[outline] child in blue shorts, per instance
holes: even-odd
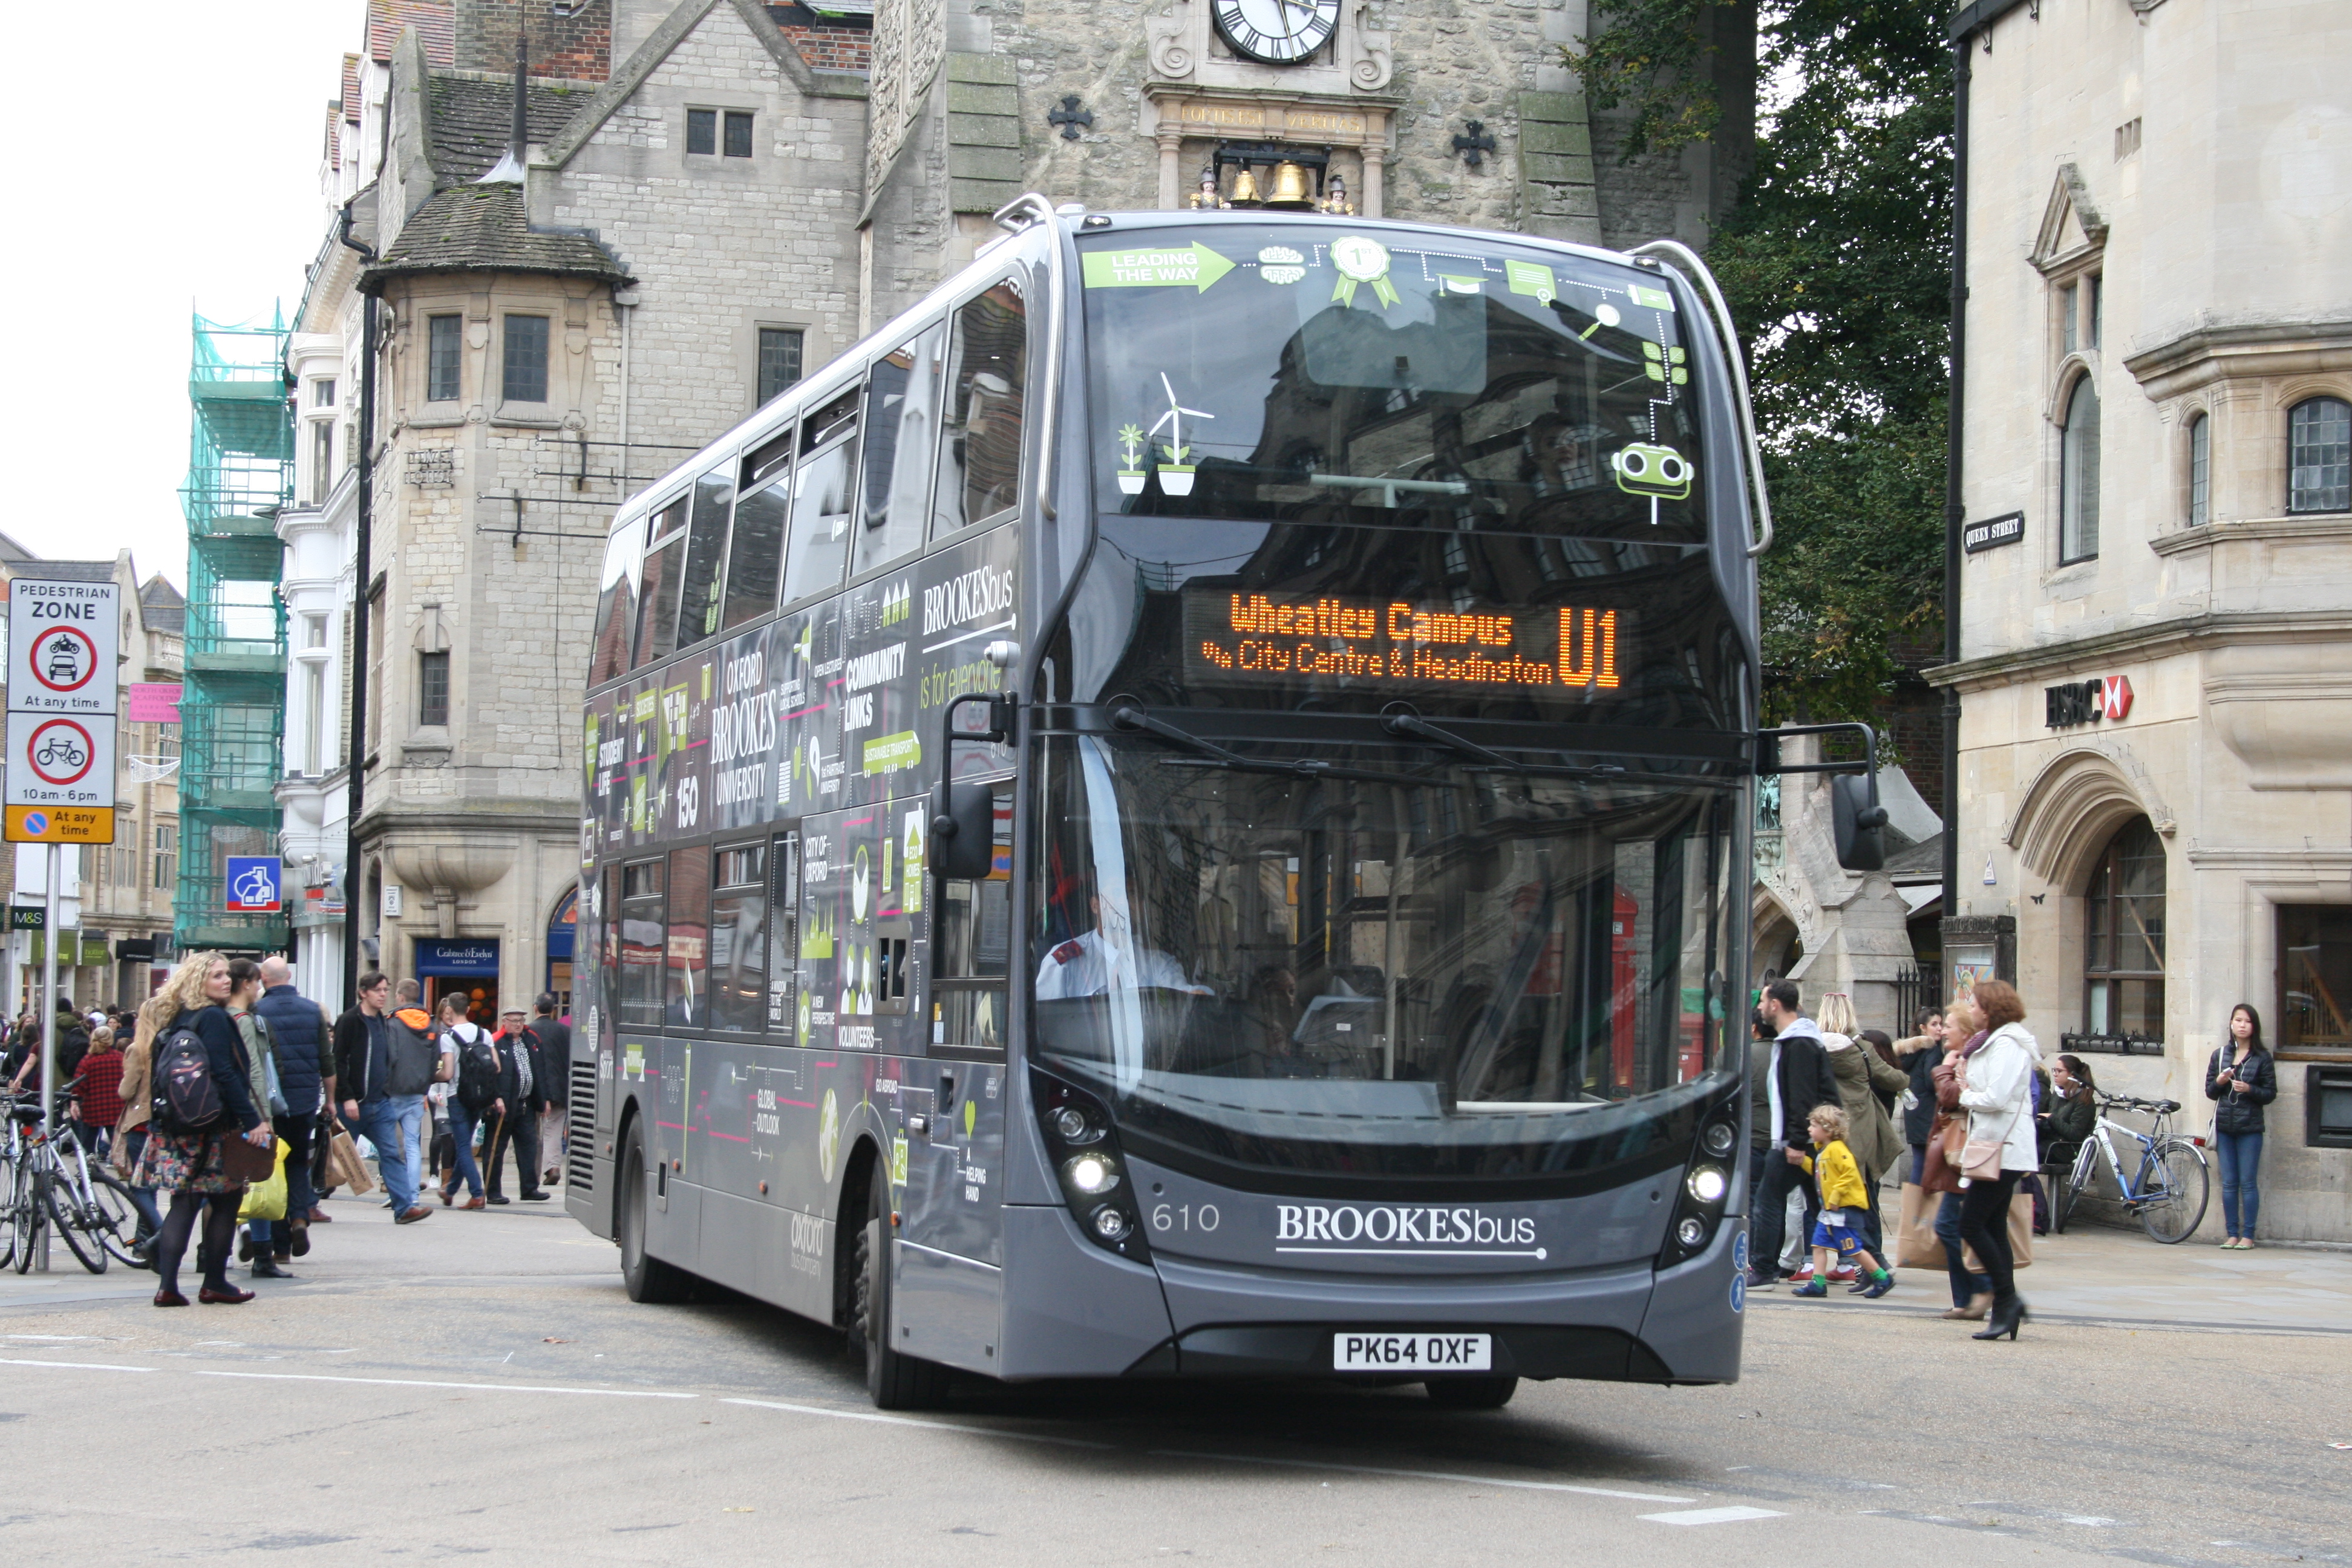
[[[1823,1105],[1811,1112],[1808,1128],[1817,1153],[1805,1164],[1808,1173],[1816,1175],[1822,1205],[1811,1239],[1814,1260],[1814,1278],[1791,1294],[1815,1298],[1826,1296],[1831,1250],[1856,1266],[1862,1276],[1851,1291],[1873,1300],[1883,1296],[1894,1288],[1894,1276],[1861,1243],[1847,1221],[1849,1211],[1867,1209],[1869,1194],[1845,1141],[1849,1120],[1842,1107]]]

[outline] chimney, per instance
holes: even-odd
[[[516,33],[527,26],[532,37],[533,69],[540,77],[601,82],[610,77],[613,0],[457,0],[454,6],[455,63],[457,69],[503,74],[512,54]]]

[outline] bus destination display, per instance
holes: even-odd
[[[1329,596],[1304,599],[1257,593],[1188,591],[1183,599],[1185,664],[1188,679],[1210,683],[1336,681],[1374,686],[1559,687],[1594,690],[1616,689],[1629,650],[1620,644],[1627,626],[1617,608],[1581,606],[1510,609]]]

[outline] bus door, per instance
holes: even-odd
[[[988,878],[971,882],[921,878],[925,897],[938,900],[929,913],[930,976],[911,975],[908,985],[927,1022],[927,1056],[907,1068],[908,1154],[901,1238],[936,1257],[902,1257],[903,1307],[915,1333],[940,1335],[925,1354],[982,1368],[997,1337],[994,1268],[1000,1265],[1004,1112],[1009,1095],[1006,1052],[1010,930],[1012,792],[1007,780],[995,793],[993,864]],[[907,865],[922,864],[929,802],[920,798],[898,803]],[[959,1267],[959,1263],[990,1265],[986,1271]]]

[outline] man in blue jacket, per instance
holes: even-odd
[[[261,960],[260,972],[265,989],[254,1008],[269,1029],[285,1110],[272,1116],[276,1132],[289,1146],[285,1166],[288,1193],[286,1219],[277,1222],[253,1221],[252,1233],[257,1256],[265,1238],[271,1244],[271,1261],[279,1264],[308,1253],[310,1216],[317,1203],[310,1175],[320,1110],[333,1100],[334,1071],[329,1019],[320,1005],[302,996],[293,984],[290,965],[280,956],[273,955]]]

